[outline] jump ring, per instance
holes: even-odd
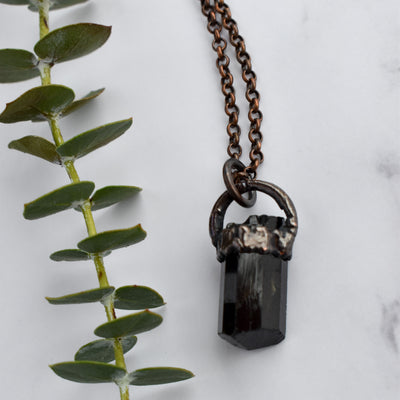
[[[226,161],[223,168],[223,176],[224,182],[228,192],[233,199],[239,204],[244,207],[248,208],[252,207],[255,203],[257,198],[256,191],[248,191],[246,185],[238,185],[235,174],[234,175],[233,170],[240,172],[244,171],[246,167],[242,162],[235,158],[231,158]],[[242,196],[246,192],[250,193],[248,198]]]

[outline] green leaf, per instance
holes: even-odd
[[[31,220],[41,218],[76,206],[89,198],[94,189],[94,182],[82,182],[70,184],[55,190],[29,203],[25,204],[24,213],[24,218]]]
[[[52,163],[61,165],[61,159],[59,155],[56,150],[56,146],[52,143],[45,139],[41,137],[35,136],[27,136],[17,140],[15,140],[9,143],[8,147],[25,153],[30,154],[43,159]]]
[[[147,310],[140,313],[131,314],[100,325],[94,331],[95,335],[106,338],[115,338],[134,335],[151,330],[160,325],[162,321],[162,317]]]
[[[132,119],[120,121],[98,127],[80,134],[74,137],[57,148],[57,152],[63,157],[68,157],[79,158],[107,144],[122,135],[132,124]]]
[[[86,55],[94,51],[103,45],[107,40],[111,33],[111,27],[89,23],[80,23],[63,27],[52,31],[38,41],[34,48],[35,53],[49,64],[59,63],[75,59]]]
[[[12,102],[7,104],[5,109],[1,115],[0,113],[0,122],[5,123],[11,123],[30,120],[35,121],[45,120],[49,115],[57,115],[74,100],[75,95],[71,88],[59,85],[48,85],[34,88],[26,92],[22,95]]]
[[[50,5],[50,10],[54,10],[63,8],[83,3],[87,2],[89,0],[51,0]],[[26,5],[30,6],[28,8],[32,11],[38,11],[37,5],[33,4],[32,5],[33,0],[0,0],[0,4],[1,3],[12,5]]]
[[[38,61],[34,54],[26,50],[14,49],[2,49],[0,52],[0,83],[6,83],[22,81],[36,77],[40,75],[39,69],[37,67]]]
[[[50,259],[54,261],[81,261],[90,260],[91,258],[90,254],[87,253],[78,249],[65,249],[67,250],[63,250],[55,252],[50,255]]]
[[[76,361],[74,362],[64,362],[50,365],[50,368],[59,376],[67,380],[83,383],[96,383],[115,382],[123,378],[126,374],[125,370],[114,365],[104,363],[89,361]]]
[[[89,303],[101,301],[105,297],[111,294],[116,289],[113,287],[108,287],[106,288],[98,288],[77,293],[66,295],[59,297],[46,297],[49,303],[55,305],[78,304]]]
[[[87,2],[89,0],[52,0],[50,8],[50,10],[55,10],[63,8],[72,6],[83,3]]]
[[[141,241],[146,237],[146,233],[139,224],[134,227],[126,229],[118,230],[106,231],[87,238],[78,243],[78,248],[89,253],[100,253],[126,247],[137,243]]]
[[[126,286],[118,288],[115,293],[114,306],[119,309],[137,310],[153,308],[159,307],[165,304],[164,300],[159,293],[148,287],[144,286],[135,286]]]
[[[192,378],[194,375],[193,373],[187,370],[179,368],[165,367],[156,367],[152,368],[139,369],[135,371],[128,374],[129,384],[139,386],[155,385],[171,383],[180,381]]]
[[[85,96],[78,100],[72,103],[62,111],[61,115],[62,117],[66,116],[82,107],[92,100],[97,97],[104,92],[105,88],[100,88],[102,89],[95,90],[90,92]]]
[[[107,363],[115,360],[114,345],[114,339],[101,339],[89,343],[81,347],[75,355],[75,361],[95,361]],[[123,349],[123,353],[126,353],[133,348],[137,341],[137,336],[129,336],[119,339]]]
[[[91,199],[92,207],[92,212],[112,205],[117,203],[128,199],[132,197],[142,190],[141,188],[133,186],[107,186],[96,191]]]
[[[29,4],[29,0],[0,0],[0,4],[1,3],[12,5],[27,5]]]
[[[50,5],[50,10],[55,10],[75,5],[87,2],[89,0],[51,0]],[[38,11],[37,5],[33,4],[32,5],[32,0],[0,0],[0,4],[1,3],[12,5],[28,5],[28,8],[32,11]]]

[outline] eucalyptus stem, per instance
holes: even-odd
[[[49,15],[50,1],[48,0],[37,0],[37,5],[39,12],[39,21],[40,35],[40,39],[41,39],[46,35],[49,33]]]
[[[50,0],[39,0],[37,5],[39,12],[39,18],[40,40],[49,33],[49,16]],[[51,82],[50,65],[42,61],[40,66],[41,66],[40,70],[42,85],[49,85]]]
[[[49,33],[49,16],[50,0],[38,0],[40,35],[40,40]],[[97,234],[96,228],[91,208],[91,203],[87,201],[80,207],[84,218],[89,237]],[[110,287],[108,280],[102,255],[96,254],[93,258],[100,287]],[[64,141],[59,124],[57,116],[49,116],[49,123],[54,142],[59,147]],[[114,341],[114,349],[116,365],[117,366],[126,370],[126,365],[122,345],[117,337]],[[40,60],[40,73],[42,86],[51,85],[51,66],[44,60]],[[72,160],[69,160],[62,163],[72,183],[76,183],[80,182],[79,176]],[[115,311],[113,298],[111,296],[104,304],[107,320],[111,321],[117,318]],[[129,400],[129,391],[127,386],[120,386],[120,396],[121,400]]]

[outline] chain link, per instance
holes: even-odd
[[[221,84],[222,92],[225,97],[225,111],[228,116],[227,132],[229,136],[229,145],[227,149],[228,155],[232,158],[239,160],[242,153],[240,142],[241,129],[238,123],[239,117],[239,109],[236,103],[236,99],[235,90],[233,84],[234,80],[229,68],[230,60],[225,51],[228,45],[227,41],[221,35],[224,28],[229,36],[229,42],[234,47],[236,54],[236,58],[241,66],[242,72],[242,78],[246,84],[246,98],[249,103],[249,109],[248,116],[250,123],[250,128],[248,136],[251,143],[251,148],[249,156],[251,163],[245,168],[243,172],[238,173],[239,179],[255,179],[258,167],[263,162],[264,158],[261,148],[263,137],[260,130],[263,117],[262,113],[259,108],[260,97],[259,93],[256,89],[256,75],[252,69],[251,58],[247,51],[243,37],[240,35],[236,21],[232,18],[229,6],[222,0],[200,0],[203,14],[207,17],[208,23],[207,29],[214,37],[212,47],[217,54],[217,59],[216,64],[221,77]]]

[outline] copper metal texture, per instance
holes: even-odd
[[[259,108],[260,95],[256,88],[256,75],[253,70],[250,56],[246,50],[244,39],[239,33],[238,27],[236,21],[232,18],[229,6],[222,0],[201,0],[202,12],[207,17],[208,23],[208,30],[214,37],[212,46],[217,54],[217,59],[216,64],[221,77],[221,82],[222,92],[225,97],[225,111],[228,116],[227,132],[229,136],[229,145],[227,151],[230,157],[235,159],[239,159],[242,153],[242,149],[240,145],[240,139],[241,129],[238,123],[239,109],[236,103],[235,90],[233,86],[233,77],[229,68],[230,60],[225,51],[228,45],[226,40],[222,36],[223,28],[228,32],[230,44],[235,48],[237,62],[240,63],[242,71],[242,78],[246,84],[246,98],[249,103],[249,109],[248,116],[250,123],[250,128],[248,136],[251,143],[250,158],[250,163],[241,174],[246,178],[255,179],[259,165],[263,162],[264,157],[261,151],[262,135],[260,129],[263,116]]]
[[[255,203],[257,198],[257,191],[248,191],[248,197],[243,197],[243,194],[246,190],[248,178],[243,177],[239,174],[244,171],[245,167],[243,163],[235,158],[232,158],[227,160],[224,164],[223,169],[223,176],[224,182],[228,192],[235,201],[242,206],[248,208],[252,207]]]
[[[233,345],[250,350],[279,343],[285,336],[286,324],[287,262],[292,256],[292,249],[298,224],[296,211],[292,201],[284,191],[274,184],[256,180],[257,170],[264,157],[261,151],[262,137],[261,130],[262,114],[259,108],[260,95],[256,89],[256,76],[252,68],[250,56],[247,52],[243,38],[239,34],[237,23],[232,19],[230,10],[223,0],[200,0],[203,14],[207,17],[209,31],[214,37],[212,46],[217,54],[217,66],[221,79],[222,91],[225,97],[225,111],[228,116],[227,132],[229,136],[229,145],[227,151],[230,158],[224,163],[223,174],[224,182],[227,189],[217,201],[211,213],[209,225],[211,239],[217,250],[217,258],[222,264],[219,324],[219,335]],[[246,85],[246,98],[249,104],[248,118],[250,122],[249,139],[251,143],[250,163],[247,167],[239,160],[243,150],[240,144],[239,110],[236,101],[233,77],[229,69],[230,60],[226,53],[228,42],[224,37],[229,37],[229,42],[235,50],[236,58],[242,68],[242,78]],[[244,207],[251,207],[255,204],[257,191],[262,192],[272,197],[286,214],[286,219],[280,217],[258,216],[251,216],[242,224],[228,224],[224,230],[224,218],[228,207],[234,201]]]
[[[254,252],[262,254],[272,254],[288,261],[292,255],[292,250],[298,227],[298,220],[295,206],[287,194],[279,187],[271,183],[255,180],[248,180],[244,193],[248,191],[259,191],[268,195],[273,198],[286,215],[286,219],[279,224],[279,228],[268,230],[268,217],[264,216],[258,217],[250,217],[246,223],[240,226],[235,225],[227,226],[224,230],[224,219],[227,209],[234,199],[232,197],[227,190],[219,197],[212,210],[209,223],[209,230],[213,245],[217,248],[217,258],[221,262],[225,259],[228,253],[233,251],[248,252]]]
[[[223,339],[234,345],[247,350],[251,350],[278,344],[285,338],[286,330],[287,282],[288,261],[291,257],[293,244],[297,230],[297,217],[295,208],[289,197],[278,187],[269,183],[253,180],[248,180],[246,190],[263,192],[271,196],[285,212],[286,218],[262,215],[249,217],[243,224],[230,223],[224,228],[224,217],[228,207],[234,199],[227,190],[217,201],[210,216],[210,234],[217,249],[217,258],[222,263],[218,334]]]

